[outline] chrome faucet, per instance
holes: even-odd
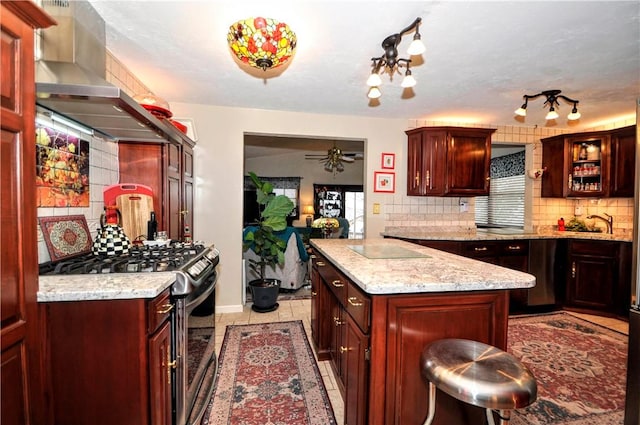
[[[603,213],[607,218],[603,217],[599,215],[590,215],[585,218],[590,219],[600,219],[606,222],[607,224],[607,233],[612,235],[613,231],[613,218],[612,216],[607,214],[608,213]]]

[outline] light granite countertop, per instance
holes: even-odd
[[[535,277],[529,274],[497,266],[407,242],[393,239],[311,239],[310,243],[314,247],[366,293],[373,294],[386,294],[475,291],[530,288],[535,286]]]
[[[498,228],[494,229],[478,229],[467,232],[444,232],[422,231],[418,229],[409,228],[401,230],[389,230],[381,233],[382,236],[416,240],[437,240],[460,241],[510,240],[529,239],[572,239],[632,242],[632,235],[629,233],[618,233],[610,234],[598,232],[586,232],[552,231],[543,233],[527,232],[523,230],[506,228],[502,229]]]
[[[37,295],[37,302],[83,301],[96,300],[123,299],[154,298],[175,282],[175,272],[151,272],[149,273],[122,273],[69,275],[39,276],[39,289]]]

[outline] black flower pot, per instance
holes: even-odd
[[[259,279],[253,280],[248,283],[252,294],[253,302],[252,309],[257,312],[268,312],[276,310],[279,306],[277,302],[281,283],[279,279],[270,278],[265,280]]]

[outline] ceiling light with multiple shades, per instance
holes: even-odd
[[[425,51],[425,47],[421,40],[419,29],[422,20],[419,16],[413,23],[398,33],[389,36],[383,40],[382,45],[384,52],[382,56],[372,58],[372,70],[366,84],[370,87],[368,94],[369,99],[376,99],[381,96],[381,92],[379,88],[382,82],[380,74],[388,73],[392,78],[395,73],[402,74],[401,69],[404,68],[404,77],[401,84],[402,88],[410,88],[416,85],[416,81],[412,75],[410,68],[411,59],[402,58],[398,58],[398,47],[403,35],[415,30],[412,42],[407,51],[408,55],[413,56],[420,55]]]
[[[297,42],[296,34],[286,24],[270,18],[257,17],[238,21],[231,26],[227,37],[230,48],[239,60],[251,66],[265,70],[281,66],[291,58],[295,49]]]
[[[324,169],[329,172],[333,172],[334,176],[338,172],[344,171],[344,166],[343,162],[350,163],[354,162],[355,159],[362,159],[362,155],[357,153],[345,153],[335,145],[327,151],[327,154],[309,154],[305,155],[305,159],[315,159],[324,164]]]
[[[559,115],[554,108],[559,105],[558,99],[562,99],[568,103],[574,104],[571,113],[568,114],[567,119],[571,121],[578,120],[581,116],[577,109],[578,100],[571,99],[561,94],[561,90],[547,90],[534,95],[524,95],[524,104],[514,112],[515,114],[522,117],[526,117],[526,110],[529,99],[534,99],[541,96],[546,96],[546,100],[543,104],[549,107],[549,111],[544,118],[547,120],[554,120],[559,117]]]

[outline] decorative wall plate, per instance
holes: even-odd
[[[83,215],[73,215],[69,216],[47,217],[38,217],[38,219],[51,260],[55,261],[77,256],[81,254],[91,253],[92,240],[85,216]]]

